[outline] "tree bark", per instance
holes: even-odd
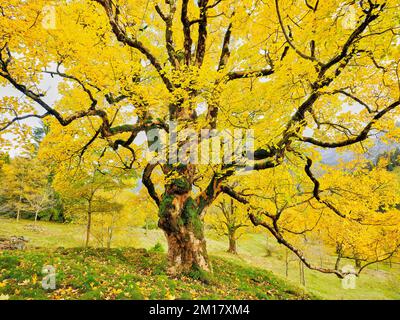
[[[229,247],[228,252],[233,254],[237,254],[237,249],[235,235],[234,233],[230,233],[229,236]]]
[[[111,244],[113,236],[113,228],[111,227],[110,226],[107,230],[107,249],[110,249],[111,248]]]
[[[88,218],[86,231],[86,235],[85,248],[88,248],[89,244],[90,237],[91,225],[91,221],[92,215],[90,209],[88,212]]]
[[[238,227],[236,222],[235,219],[234,205],[233,198],[231,198],[230,201],[230,209],[229,214],[227,211],[226,214],[228,231],[229,247],[228,252],[233,254],[237,254],[235,233]]]
[[[305,278],[304,268],[304,264],[300,259],[299,262],[299,269],[300,283],[304,286],[306,285]]]
[[[159,227],[164,231],[168,245],[168,274],[173,275],[195,271],[213,272],[208,256],[206,248],[206,241],[204,235],[204,229],[202,216],[198,204],[190,197],[188,192],[179,192],[173,194],[169,193],[165,193],[162,198],[160,205],[159,216]]]
[[[18,223],[20,219],[20,214],[22,201],[22,197],[20,194],[19,199],[18,207],[17,211],[17,215],[16,219]]]

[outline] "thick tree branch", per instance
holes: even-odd
[[[301,137],[300,140],[301,141],[313,144],[314,145],[325,148],[337,148],[351,145],[366,140],[370,131],[375,123],[389,112],[393,110],[400,105],[400,100],[395,102],[394,102],[387,107],[376,114],[372,119],[357,136],[341,141],[336,142],[320,141],[311,137]]]
[[[94,97],[92,93],[85,85],[82,81],[75,77],[64,73],[60,72],[59,68],[60,64],[58,64],[57,69],[55,72],[51,71],[45,71],[43,72],[52,76],[56,75],[66,79],[72,80],[76,82],[81,86],[83,90],[88,96],[91,101],[91,109],[94,109],[96,106],[98,102]]]
[[[329,60],[328,62],[323,64],[320,71],[320,75],[322,75],[333,66],[343,60],[347,56],[350,49],[354,43],[358,40],[361,35],[367,28],[371,23],[379,17],[379,14],[373,14],[373,11],[379,7],[379,12],[383,10],[384,6],[375,5],[369,2],[370,7],[367,11],[363,21],[351,34],[347,40],[342,47],[341,52]]]
[[[314,198],[326,206],[330,209],[336,214],[342,218],[346,218],[346,215],[342,213],[334,206],[329,202],[327,200],[321,199],[320,194],[320,183],[317,179],[313,174],[311,170],[311,169],[313,162],[310,158],[306,157],[307,161],[307,163],[305,166],[305,171],[307,175],[314,185],[313,194]]]
[[[191,25],[190,21],[188,17],[188,6],[189,0],[182,0],[181,17],[181,21],[183,26],[184,42],[184,50],[185,62],[188,67],[191,63],[191,59],[192,53],[191,54],[192,44],[191,31],[190,29]]]
[[[160,197],[157,193],[155,189],[155,187],[151,179],[151,176],[154,169],[157,165],[158,164],[147,164],[143,172],[142,179],[142,181],[152,199],[154,200],[158,207],[159,205],[160,207],[160,201],[161,203]]]
[[[350,93],[344,90],[336,90],[331,93],[326,93],[329,94],[334,94],[338,93],[348,97],[349,98],[353,100],[364,107],[369,112],[367,113],[372,113],[372,110],[370,106],[357,97]]]
[[[166,16],[157,4],[155,8],[157,12],[166,25],[165,32],[166,47],[170,62],[173,67],[176,68],[179,66],[179,62],[176,55],[174,42],[173,39],[173,20],[176,10],[176,0],[170,0],[165,2],[169,5],[169,12]]]
[[[253,78],[264,77],[274,74],[274,70],[270,68],[267,69],[253,70],[237,71],[233,71],[228,73],[227,76],[227,81],[229,81],[239,79]]]
[[[314,6],[313,6],[306,0],[305,1],[305,3],[308,8],[314,12],[316,12],[318,8],[319,2],[319,0],[317,0]]]
[[[352,273],[349,272],[342,272],[339,270],[327,268],[318,267],[311,264],[306,258],[303,252],[299,249],[294,246],[285,239],[279,229],[275,225],[271,225],[259,219],[253,214],[249,212],[249,217],[254,226],[261,226],[265,228],[275,237],[278,242],[286,247],[291,251],[305,264],[307,268],[318,271],[324,273],[337,275],[339,278],[343,278],[347,275]]]
[[[144,44],[135,38],[132,38],[128,36],[124,27],[120,22],[118,18],[119,10],[117,6],[113,4],[112,0],[93,0],[103,6],[108,18],[113,32],[117,38],[120,42],[138,50],[140,52],[146,57],[157,71],[165,85],[169,91],[173,91],[174,87],[172,83],[166,75],[161,64],[157,59]]]
[[[232,198],[243,204],[248,204],[249,202],[245,195],[241,194],[237,192],[232,188],[228,186],[224,185],[221,187],[221,191],[226,194],[230,196]]]
[[[35,118],[42,119],[50,115],[49,113],[47,113],[40,115],[32,114],[21,116],[17,116],[10,120],[5,122],[6,123],[2,123],[3,127],[0,127],[0,132],[5,130],[10,127],[13,123],[31,118]]]
[[[198,40],[196,50],[196,64],[199,68],[202,64],[204,59],[206,49],[207,29],[207,20],[208,0],[199,0],[198,3],[200,10],[200,14],[198,28]]]
[[[205,212],[205,210],[218,196],[222,192],[225,187],[223,187],[223,182],[235,173],[235,168],[232,167],[224,169],[222,172],[215,172],[210,182],[204,191],[202,191],[196,199],[197,204],[199,205],[199,212]]]
[[[371,265],[377,263],[385,261],[391,258],[399,251],[400,247],[400,242],[391,252],[387,253],[386,253],[381,257],[378,256],[375,261],[371,261],[366,263],[362,266],[360,267],[359,272],[359,273],[366,268]]]
[[[383,7],[369,3],[370,7],[366,12],[363,22],[353,31],[344,44],[340,53],[335,56],[325,64],[319,64],[320,68],[317,79],[314,83],[311,84],[312,92],[304,102],[300,106],[289,121],[287,125],[281,140],[278,143],[278,147],[282,149],[290,146],[292,137],[297,137],[300,130],[305,124],[305,116],[306,112],[311,112],[314,104],[321,95],[320,89],[330,85],[342,72],[352,58],[358,51],[350,48],[359,38],[362,33],[369,25],[373,21],[378,18],[379,14],[372,14],[375,9],[382,11]],[[334,148],[351,144],[364,140],[367,136],[370,129],[373,123],[370,123],[363,131],[359,137],[355,137],[339,143],[323,143],[311,138],[302,137],[300,140],[312,143],[316,145]],[[337,64],[338,66],[333,75],[329,77],[325,76],[327,71]],[[377,114],[373,122],[377,120],[390,110],[386,110],[383,114]],[[275,0],[279,17],[280,16],[279,11],[278,0]],[[288,35],[286,34],[285,38],[290,39]],[[281,17],[279,20],[282,21]]]
[[[7,80],[16,89],[24,95],[35,102],[45,110],[48,115],[54,116],[62,126],[66,126],[77,119],[79,119],[88,116],[97,116],[101,117],[106,126],[109,124],[108,120],[107,115],[104,111],[95,109],[97,102],[93,97],[90,92],[79,80],[73,77],[67,76],[72,79],[79,82],[84,89],[87,94],[89,94],[92,101],[90,108],[85,111],[80,111],[73,114],[65,118],[57,111],[53,108],[48,105],[42,98],[43,95],[36,93],[29,89],[24,85],[19,83],[10,73],[7,66],[11,63],[11,55],[8,49],[8,53],[10,58],[4,61],[3,54],[3,50],[0,50],[0,76]]]
[[[230,51],[229,46],[231,38],[232,28],[232,23],[230,23],[225,33],[222,46],[220,58],[218,66],[218,71],[222,70],[226,65],[230,56]]]
[[[316,57],[312,55],[312,56],[307,55],[302,52],[295,46],[293,42],[290,38],[284,26],[279,7],[279,1],[277,0],[275,0],[275,3],[276,11],[279,23],[284,36],[287,42],[290,46],[298,55],[304,59],[316,62],[320,65],[321,64],[316,58]]]

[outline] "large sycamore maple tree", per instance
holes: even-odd
[[[266,229],[310,268],[342,277],[346,274],[337,267],[327,268],[315,266],[295,238],[311,231],[317,237],[363,247],[357,251],[365,262],[358,272],[370,263],[390,258],[399,247],[398,216],[394,208],[398,201],[398,181],[381,164],[371,167],[361,155],[373,144],[372,136],[389,141],[397,140],[398,132],[395,121],[400,112],[400,36],[400,3],[396,0],[152,0],[61,0],[52,2],[53,8],[43,10],[50,2],[41,0],[5,0],[0,3],[0,82],[4,90],[0,107],[2,143],[7,144],[5,133],[22,134],[21,120],[41,117],[51,128],[43,144],[43,153],[59,161],[66,159],[78,166],[95,155],[105,174],[118,166],[141,172],[143,185],[159,209],[159,226],[165,233],[168,244],[169,273],[174,274],[194,269],[213,271],[206,250],[203,222],[207,210],[222,193],[234,199],[247,213],[250,222]],[[255,138],[255,151],[248,163],[212,164],[146,162],[145,143],[137,143],[138,137],[152,129],[168,131],[170,121],[175,121],[180,129],[253,129]],[[321,149],[352,152],[353,161],[335,166],[325,165],[321,160]],[[58,83],[59,100],[50,103],[43,84],[51,78]],[[14,96],[4,89],[11,87],[24,97]],[[250,164],[252,169],[243,174],[242,167]]]

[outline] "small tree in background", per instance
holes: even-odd
[[[219,209],[217,213],[216,211],[210,220],[212,228],[220,235],[227,236],[229,243],[228,253],[237,254],[237,241],[244,233],[245,228],[249,225],[246,224],[246,212],[234,205],[233,198],[228,200],[224,199],[215,206]]]
[[[88,161],[86,162],[80,162],[66,166],[61,166],[54,179],[54,187],[59,192],[62,197],[66,214],[70,220],[77,221],[84,221],[86,226],[85,239],[85,247],[89,246],[91,236],[94,235],[93,228],[101,228],[100,233],[97,229],[97,238],[101,240],[100,246],[105,243],[110,246],[116,221],[120,218],[121,212],[124,206],[124,202],[128,202],[133,199],[127,199],[123,200],[124,190],[127,189],[131,182],[124,173],[120,171],[114,172],[110,169],[106,173],[100,170],[98,164],[94,161]]]
[[[50,176],[50,170],[36,158],[20,157],[16,157],[3,165],[2,170],[2,187],[0,191],[0,197],[2,200],[3,211],[15,214],[17,221],[21,218],[22,212],[33,213],[35,221],[39,218],[40,212],[50,208],[55,204],[54,199],[54,193],[51,187]]]
[[[40,213],[46,210],[50,209],[56,205],[56,199],[54,191],[51,185],[51,171],[43,164],[39,160],[35,158],[30,160],[27,178],[27,180],[24,184],[22,196],[27,205],[28,210],[34,213],[34,220],[36,224]]]
[[[24,187],[25,183],[29,180],[28,176],[30,171],[28,169],[28,159],[22,158],[15,158],[11,163],[3,165],[3,172],[2,187],[0,190],[1,196],[3,199],[3,210],[7,213],[11,213],[15,214],[16,220],[19,221],[22,211],[27,209],[27,204],[23,202],[24,191]]]
[[[34,214],[34,219],[35,223],[36,223],[39,217],[39,213],[48,209],[50,209],[56,204],[56,200],[50,186],[46,186],[43,188],[37,189],[36,192],[33,192],[25,194],[25,198],[29,205],[30,210],[33,210]]]
[[[132,213],[130,206],[126,206],[127,203],[131,203],[134,201],[135,195],[131,190],[127,189],[123,190],[117,189],[116,190],[101,192],[101,196],[105,200],[101,211],[93,215],[92,232],[93,237],[97,240],[98,245],[101,247],[111,248],[111,245],[117,235],[124,231],[126,232],[126,226],[129,224]]]
[[[92,230],[93,214],[108,213],[118,211],[120,207],[107,193],[119,188],[119,183],[113,180],[114,179],[110,176],[103,175],[94,168],[91,172],[86,172],[81,169],[79,174],[73,177],[66,177],[66,179],[59,177],[61,180],[56,181],[56,186],[62,196],[68,217],[73,220],[77,221],[84,220],[86,225],[85,247],[89,246]]]

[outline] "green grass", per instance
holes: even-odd
[[[265,233],[249,234],[239,240],[238,247],[239,256],[235,256],[227,253],[227,241],[211,232],[207,233],[208,250],[212,258],[215,271],[214,279],[218,279],[217,283],[208,285],[192,279],[170,279],[165,276],[165,262],[159,246],[153,247],[158,243],[166,249],[165,238],[160,230],[151,230],[146,233],[142,228],[130,227],[118,232],[113,242],[114,249],[109,253],[101,250],[84,252],[73,248],[82,247],[84,240],[84,227],[80,225],[39,222],[40,231],[31,230],[32,221],[22,221],[18,223],[13,220],[0,218],[0,236],[22,235],[30,239],[26,252],[2,252],[1,259],[12,265],[8,268],[0,267],[0,282],[5,279],[10,267],[18,261],[23,263],[15,266],[14,274],[18,283],[7,280],[4,287],[0,284],[0,294],[8,294],[12,298],[35,298],[33,294],[29,295],[28,285],[17,285],[27,280],[32,281],[31,264],[37,266],[34,272],[41,281],[40,269],[44,263],[55,263],[63,272],[60,276],[61,285],[59,295],[63,298],[67,297],[88,299],[119,298],[188,298],[204,299],[211,298],[257,298],[261,299],[296,298],[306,297],[302,292],[307,292],[312,296],[327,299],[400,299],[400,267],[396,263],[391,268],[386,264],[378,264],[378,270],[373,266],[364,271],[358,279],[354,290],[342,289],[341,280],[333,275],[327,275],[305,269],[306,287],[299,285],[299,263],[292,255],[289,267],[289,276],[285,278],[285,252],[283,247],[277,244],[270,238],[268,242],[272,255],[265,257],[267,237]],[[54,293],[47,293],[40,289],[31,288],[38,298],[51,298]],[[118,281],[124,281],[129,284],[126,290],[117,294],[100,288],[107,287],[117,289],[126,287]],[[265,278],[261,283],[251,280],[253,272]],[[147,258],[139,258],[144,255],[131,247],[148,249]],[[329,256],[322,261],[324,266],[332,266],[333,258]],[[319,264],[320,260],[315,254],[311,254],[314,258],[314,263]],[[94,288],[89,290],[90,280],[93,280]],[[89,256],[83,263],[81,256]],[[18,296],[12,290],[21,290]],[[270,288],[264,283],[271,283]],[[96,284],[103,279],[104,283]],[[293,290],[294,294],[286,293]],[[205,286],[204,291],[199,290]],[[127,290],[132,283],[132,288]]]
[[[207,283],[188,276],[182,276],[175,278],[171,278],[165,275],[166,265],[165,254],[130,248],[106,250],[98,248],[85,250],[80,248],[71,248],[67,249],[32,249],[28,251],[9,251],[0,253],[0,295],[7,296],[11,299],[309,299],[311,296],[275,277],[270,272],[241,264],[230,262],[220,258],[213,257],[214,274]],[[41,284],[42,275],[41,270],[44,265],[53,265],[57,271],[57,290],[49,291],[42,289]]]

